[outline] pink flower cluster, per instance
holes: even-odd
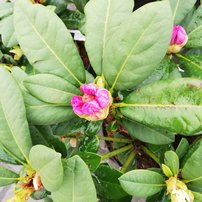
[[[188,38],[187,34],[185,30],[182,26],[178,25],[174,25],[173,28],[172,37],[170,43],[170,45],[167,52],[169,54],[176,53],[180,52],[180,51],[182,48],[187,42]]]
[[[98,87],[98,86],[92,83],[88,84],[83,84],[80,88],[81,92],[85,93],[84,94],[83,96],[73,96],[71,102],[74,111],[79,117],[84,118],[88,120],[93,121],[101,120],[107,117],[111,103],[111,94],[106,89]]]

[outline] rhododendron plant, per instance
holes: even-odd
[[[0,168],[0,186],[13,185],[14,196],[8,199],[0,195],[2,201],[26,202],[30,197],[36,200],[41,199],[47,202],[132,202],[134,197],[143,198],[148,202],[180,202],[184,201],[195,202],[202,202],[202,141],[201,137],[202,125],[202,39],[202,7],[197,0],[170,0],[154,1],[140,7],[138,1],[130,0],[30,0],[19,0],[12,3],[8,1],[0,4],[0,161],[4,162]],[[11,170],[6,164],[20,165],[20,172]]]

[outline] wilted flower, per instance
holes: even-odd
[[[72,106],[74,111],[79,117],[84,118],[90,121],[94,121],[101,120],[106,118],[109,112],[109,108],[112,102],[112,98],[110,92],[104,88],[102,88],[95,84],[91,83],[89,84],[83,84],[80,88],[80,90],[85,94],[82,96],[73,96],[71,103]]]
[[[182,26],[178,25],[174,25],[173,28],[172,39],[171,37],[170,45],[167,52],[169,54],[174,53],[178,53],[187,42],[188,38],[187,34],[185,30]]]
[[[171,196],[171,201],[174,202],[192,202],[194,201],[194,197],[192,193],[183,182],[174,177],[170,177],[166,182],[167,188],[167,194],[168,192]]]

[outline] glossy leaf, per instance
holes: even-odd
[[[38,4],[32,5],[27,2],[23,1],[18,1],[15,6],[14,17],[14,23],[16,36],[22,49],[29,61],[35,68],[38,72],[43,73],[55,74],[56,75],[62,77],[70,82],[75,85],[79,85],[85,81],[85,73],[82,61],[74,44],[71,35],[67,30],[64,24],[56,14],[52,11],[43,6]]]
[[[11,15],[13,12],[13,3],[11,3],[5,2],[7,3],[3,2],[3,4],[1,1],[0,8],[0,18],[1,18]]]
[[[0,32],[3,44],[4,44],[4,46],[8,47],[12,47],[18,44],[18,43],[15,36],[14,32],[13,19],[13,15],[11,15],[5,18],[0,21]]]
[[[1,122],[0,129],[0,143],[6,151],[10,151],[8,152],[17,158],[15,159],[20,162],[24,161],[28,161],[28,155],[32,145],[28,126],[24,104],[22,95],[18,86],[8,71],[1,67],[0,68],[0,106],[0,118]]]
[[[40,176],[43,184],[45,188],[49,191],[54,191],[58,190],[61,185],[63,181],[63,170],[61,158],[61,154],[58,153],[54,151],[54,150],[42,145],[35,145],[37,146],[33,146],[30,152],[29,158],[32,166]]]
[[[54,134],[59,135],[57,136],[61,136],[65,134],[82,133],[83,133],[84,130],[86,126],[86,120],[84,119],[78,118],[80,117],[77,117],[73,118],[67,121],[57,124],[54,128]]]
[[[81,140],[81,141],[79,145],[79,150],[82,151],[97,153],[97,152],[99,148],[99,140],[98,138],[94,136],[92,137],[84,136]]]
[[[187,139],[186,138],[182,138],[179,143],[178,147],[176,149],[176,151],[175,151],[179,158],[182,158],[187,152],[189,148],[189,143]]]
[[[179,159],[176,153],[172,151],[168,151],[165,153],[165,157],[164,161],[167,167],[168,166],[172,172],[174,176],[177,176],[179,172]]]
[[[80,12],[84,13],[84,8],[87,3],[89,0],[73,0],[73,1],[75,4],[77,8]]]
[[[185,72],[186,75],[190,77],[193,77],[201,79],[202,77],[202,56],[200,55],[181,55],[179,56],[180,60],[180,68],[182,68]]]
[[[101,160],[101,156],[98,155],[94,153],[90,152],[79,152],[75,154],[79,156],[80,156],[83,161],[88,165],[89,169],[91,172],[95,172],[98,167],[100,164]]]
[[[169,0],[170,4],[172,9],[174,22],[175,24],[179,24],[185,17],[193,7],[196,2],[196,0]]]
[[[54,202],[85,202],[83,201],[95,202],[97,201],[96,192],[90,173],[87,166],[80,157],[76,156],[66,160],[63,165],[64,165],[64,176],[62,185],[61,185],[57,191],[52,192],[52,198]]]
[[[155,194],[161,191],[165,185],[164,186],[164,181],[163,177],[159,173],[152,171],[147,170],[143,170],[139,169],[140,170],[135,170],[128,172],[120,177],[119,180],[123,189],[129,194],[138,197],[147,197]]]
[[[115,169],[114,169],[107,165],[103,164],[101,164],[95,173],[94,181],[97,191],[99,197],[100,195],[100,198],[105,198],[109,200],[114,199],[118,199],[127,196],[127,194],[122,188],[119,183],[119,182],[118,178],[120,177],[122,173]]]
[[[170,37],[172,28],[172,16],[170,8],[169,3],[165,1],[161,2],[157,2],[148,4],[135,11],[116,31],[112,36],[106,45],[105,51],[105,55],[103,65],[103,69],[104,75],[112,91],[115,87],[116,90],[125,90],[129,88],[133,88],[147,78],[155,69],[159,64],[165,55],[167,49],[170,41]]]
[[[32,140],[33,145],[41,144],[51,148],[53,148],[58,152],[62,154],[62,157],[66,157],[67,155],[67,151],[65,143],[57,136],[54,135],[50,126],[36,126],[32,125],[31,124],[30,129]]]
[[[88,122],[86,125],[85,132],[84,130],[85,135],[92,137],[98,134],[102,127],[103,121],[98,121],[94,122]]]
[[[5,186],[11,184],[12,184],[18,181],[19,177],[19,175],[14,172],[10,170],[0,166],[0,186]]]
[[[168,80],[162,80],[146,86],[131,93],[124,101],[126,104],[121,105],[123,106],[120,110],[122,114],[130,119],[141,123],[149,126],[153,128],[165,129],[175,133],[181,133],[187,135],[195,134],[197,132],[201,131],[202,127],[201,125],[202,117],[202,107],[201,102],[202,90],[201,85],[202,81],[201,80],[186,78],[178,78],[180,79]]]
[[[61,78],[54,75],[48,74],[38,74],[36,75],[30,76],[26,78],[23,82],[24,85],[31,95],[44,102],[55,104],[62,104],[66,105],[71,106],[71,101],[72,97],[76,94],[78,95],[80,94],[80,90],[67,81]]]
[[[34,125],[47,125],[59,123],[64,121],[72,119],[75,116],[73,111],[72,108],[73,107],[68,107],[63,105],[57,104],[52,104],[41,101],[33,96],[26,92],[23,92],[23,95],[27,113],[27,117],[30,122]]]
[[[69,0],[46,0],[45,3],[47,5],[52,5],[56,7],[55,11],[58,15],[59,14],[62,12],[67,10],[68,1],[69,2],[71,1]]]
[[[184,163],[181,173],[183,178],[191,182],[189,184],[197,186],[200,188],[202,188],[202,168],[201,170],[202,164],[202,154],[201,156],[202,150],[202,142],[200,139],[196,144],[196,141],[192,148],[189,149],[189,151],[183,160],[183,165]]]
[[[174,142],[175,137],[174,134],[167,131],[160,130],[153,128],[147,127],[147,126],[140,123],[124,119],[125,120],[122,120],[123,125],[125,126],[131,136],[140,140],[147,143],[158,145],[168,144]]]
[[[92,0],[86,5],[85,10],[86,20],[85,29],[86,41],[85,45],[93,68],[97,75],[101,75],[103,66],[103,60],[105,52],[105,49],[107,42],[114,33],[119,31],[118,27],[131,13],[134,6],[134,0],[102,0],[102,3],[98,0]]]
[[[202,200],[202,193],[196,192],[192,192],[194,195],[194,202],[201,202]]]
[[[195,11],[191,21],[187,29],[188,35],[188,41],[186,45],[186,47],[191,48],[197,48],[202,47],[202,37],[201,39],[202,31],[202,5],[200,5],[200,7]]]

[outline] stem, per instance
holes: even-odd
[[[131,144],[128,145],[123,147],[119,149],[115,150],[111,152],[109,152],[103,155],[101,159],[103,160],[117,155],[118,154],[122,153],[131,149],[132,147],[133,149],[133,145]]]
[[[199,68],[200,68],[200,65],[199,65],[188,58],[180,54],[176,54],[177,57],[182,59],[186,61]]]
[[[136,153],[133,149],[125,162],[122,167],[120,171],[123,173],[125,173],[127,169],[134,159],[134,158],[136,154]]]
[[[131,143],[132,141],[132,140],[124,138],[117,138],[111,137],[97,136],[99,140],[111,141],[114,142],[127,143]]]
[[[112,104],[112,108],[124,107],[125,105],[125,103],[121,102],[123,103],[114,103]]]
[[[202,176],[191,180],[182,180],[184,183],[188,183],[200,180],[202,180]]]
[[[141,147],[144,152],[148,155],[160,166],[161,166],[159,159],[155,156],[153,152],[152,152],[146,147],[142,145]]]

